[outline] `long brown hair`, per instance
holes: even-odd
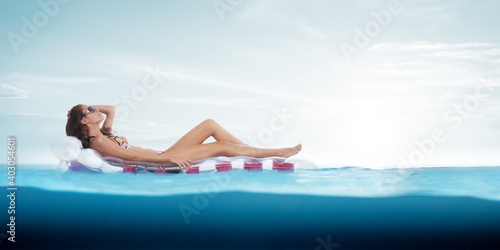
[[[78,104],[71,109],[68,113],[68,118],[66,126],[66,132],[67,136],[73,136],[77,138],[81,141],[84,148],[90,148],[88,129],[86,125],[81,123],[83,115],[82,108],[83,104]],[[113,135],[114,131],[109,127],[107,128],[101,128],[100,130],[103,135]]]

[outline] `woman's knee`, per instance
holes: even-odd
[[[211,124],[215,124],[216,123],[215,120],[209,118],[209,119],[204,120],[202,123]]]
[[[213,132],[215,131],[218,125],[218,123],[214,121],[216,120],[211,119],[207,119],[203,121],[200,125],[201,125],[206,129]]]

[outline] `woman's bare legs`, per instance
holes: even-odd
[[[164,152],[170,152],[183,147],[202,144],[205,140],[211,136],[217,141],[225,141],[236,144],[247,146],[249,145],[245,143],[232,134],[212,119],[207,119],[192,129],[175,143],[169,148]]]
[[[302,148],[301,143],[293,147],[269,149],[259,148],[236,144],[225,141],[216,142],[186,146],[163,154],[169,154],[185,158],[192,161],[195,161],[206,158],[220,156],[226,156],[230,157],[235,156],[246,156],[258,158],[275,156],[287,158],[298,153]]]

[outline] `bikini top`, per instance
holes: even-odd
[[[108,139],[116,141],[120,146],[127,149],[130,148],[130,145],[126,137],[122,136],[108,135],[103,135]],[[89,143],[91,138],[95,137],[96,136],[94,134],[93,136],[89,136]]]

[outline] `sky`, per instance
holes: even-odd
[[[311,160],[323,166],[357,166],[377,168],[443,166],[500,166],[500,132],[500,36],[498,32],[500,1],[444,1],[440,0],[406,1],[240,0],[147,1],[47,0],[1,0],[0,6],[0,116],[1,152],[7,152],[7,137],[16,136],[18,164],[57,164],[59,160],[51,152],[51,141],[65,136],[66,112],[77,103],[116,105],[117,115],[113,130],[127,137],[132,145],[160,150],[168,148],[193,127],[206,119],[213,119],[250,145],[267,148],[284,147],[302,143],[304,149],[295,157]],[[7,163],[7,153],[2,153],[0,162]]]

